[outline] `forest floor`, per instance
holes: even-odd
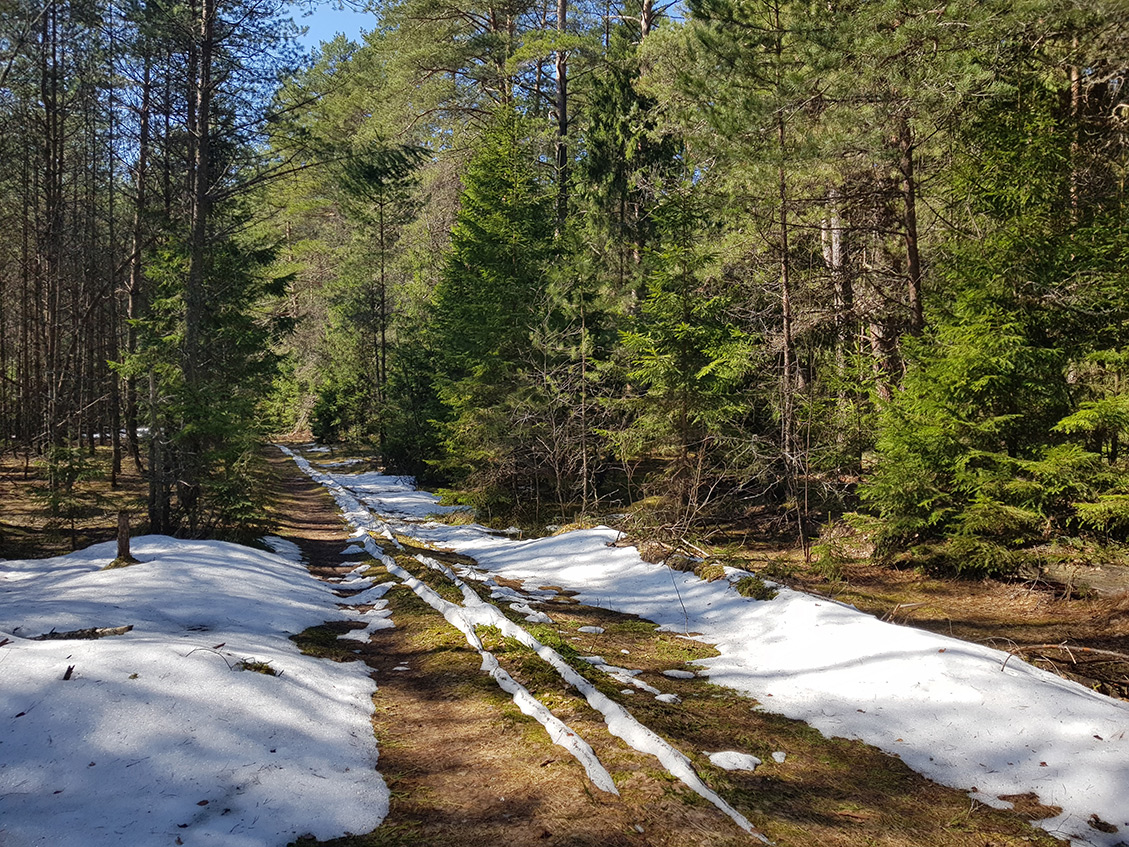
[[[460,634],[406,588],[396,587],[386,595],[395,627],[375,632],[361,654],[377,675],[374,728],[380,750],[379,768],[391,788],[391,814],[376,832],[324,842],[339,847],[391,847],[395,845],[705,845],[750,844],[753,840],[647,758],[611,738],[599,717],[583,706],[570,705],[565,687],[501,644],[493,647],[504,667],[591,744],[620,787],[620,798],[604,795],[577,778],[566,754],[482,672],[480,657]],[[1058,842],[1025,821],[1053,816],[1058,810],[1040,806],[1033,796],[1015,796],[1015,810],[996,810],[914,773],[901,761],[861,742],[825,737],[805,724],[762,711],[752,699],[694,678],[676,683],[683,702],[675,711],[640,702],[631,710],[655,731],[685,751],[725,749],[736,738],[757,751],[788,751],[786,761],[757,772],[729,772],[696,763],[709,784],[757,821],[772,821],[765,829],[774,843],[794,845],[976,845],[1049,844]],[[356,564],[341,565],[340,551],[351,535],[331,497],[282,456],[270,459],[278,480],[278,534],[299,544],[315,574],[340,578]],[[602,627],[600,651],[630,653],[632,666],[650,672],[717,654],[709,646],[659,631],[639,618],[577,603],[563,593],[546,605],[558,627]]]
[[[379,769],[392,791],[390,815],[376,832],[323,842],[348,847],[411,845],[715,845],[751,843],[750,839],[714,808],[645,757],[617,742],[591,710],[571,703],[564,686],[500,642],[493,648],[507,670],[543,699],[594,747],[621,790],[618,798],[592,790],[559,747],[481,671],[481,658],[441,616],[402,586],[386,594],[395,627],[374,632],[359,654],[378,678],[373,725],[380,752]],[[698,678],[666,681],[684,700],[677,711],[641,701],[632,711],[660,735],[685,751],[716,750],[736,740],[759,752],[787,751],[787,759],[755,772],[725,771],[695,762],[708,784],[763,826],[774,842],[792,845],[996,845],[1060,843],[1025,822],[1057,813],[1031,797],[1015,796],[1013,811],[992,809],[960,791],[944,788],[913,772],[899,760],[860,742],[825,737],[805,724],[762,711],[753,700]],[[1129,653],[1129,603],[1124,596],[1084,596],[1047,585],[939,580],[911,570],[894,571],[861,561],[841,563],[831,577],[805,566],[798,552],[771,546],[745,545],[749,565],[797,588],[827,594],[886,619],[1002,648],[1070,643],[1076,650],[1042,650],[1059,670],[1068,670],[1086,684],[1125,696],[1129,680],[1114,663],[1087,662],[1083,646]],[[323,578],[341,578],[357,564],[341,562],[351,534],[331,496],[280,453],[271,449],[269,460],[277,494],[274,510],[277,534],[298,544],[312,573]],[[708,645],[676,637],[634,617],[577,603],[563,591],[550,604],[553,618],[568,627],[599,626],[605,631],[599,650],[630,652],[632,666],[648,673],[716,654]],[[69,528],[47,527],[30,495],[36,472],[9,458],[0,468],[0,559],[55,554],[70,548]],[[359,624],[328,623],[324,633],[308,633],[307,648],[340,660],[353,657],[333,642],[335,633]],[[79,545],[113,537],[112,520],[89,517],[76,523]],[[118,492],[100,491],[102,502],[138,504],[140,480],[126,477]]]
[[[47,485],[42,467],[29,455],[0,452],[0,559],[41,558],[58,555],[116,537],[117,511],[122,508],[130,512],[135,525],[144,518],[146,497],[145,481],[127,458],[114,488],[109,484],[110,454],[107,449],[98,449],[93,456],[86,457],[89,478],[77,483],[68,511],[74,515],[74,525],[67,517],[49,518],[45,501]]]

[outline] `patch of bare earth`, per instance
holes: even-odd
[[[653,758],[636,752],[609,734],[602,719],[533,652],[489,630],[480,633],[501,664],[593,747],[621,791],[619,798],[595,789],[576,760],[550,741],[541,725],[522,714],[482,669],[479,655],[452,626],[402,585],[386,594],[395,628],[377,632],[365,646],[334,639],[355,624],[339,622],[299,636],[303,648],[340,660],[363,660],[371,667],[378,685],[373,722],[381,772],[392,790],[390,815],[378,830],[325,842],[340,847],[519,845],[717,847],[758,843],[717,809],[668,775]],[[1017,803],[1025,814],[993,810],[913,773],[899,761],[861,743],[825,738],[806,725],[764,712],[756,702],[698,679],[669,679],[661,673],[713,652],[701,643],[664,632],[638,619],[578,604],[563,592],[543,607],[555,622],[529,628],[635,716],[691,758],[701,777],[777,844],[822,847],[953,845],[973,847],[1059,843],[1024,820],[1032,813],[1025,798]],[[279,454],[271,458],[280,493],[278,533],[298,543],[318,575],[343,574],[341,554],[348,537],[331,497]],[[641,679],[682,699],[680,704],[662,704],[643,692],[631,694],[578,657],[592,653],[642,672]],[[726,749],[752,753],[765,762],[754,772],[725,772],[710,765],[703,752]],[[436,575],[404,555],[397,563],[453,597]],[[367,559],[372,578],[391,579],[382,565]],[[580,633],[580,626],[602,626],[604,633]]]
[[[31,455],[0,453],[0,560],[42,558],[61,555],[86,546],[115,538],[117,530],[117,510],[126,509],[135,527],[144,520],[146,483],[129,458],[124,459],[122,471],[112,487],[110,483],[111,454],[109,448],[100,447],[87,457],[89,477],[76,484],[72,501],[66,514],[53,517],[49,514],[45,501],[47,481],[44,469]],[[74,516],[73,534],[70,518]]]

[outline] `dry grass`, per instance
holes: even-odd
[[[44,558],[63,554],[72,550],[69,522],[51,517],[39,494],[47,485],[42,465],[33,458],[5,453],[0,456],[0,559]],[[83,502],[83,516],[76,518],[74,549],[116,538],[117,510],[124,509],[130,513],[135,527],[143,527],[146,510],[146,482],[134,470],[130,459],[125,460],[115,488],[110,485],[111,449],[99,447],[90,459],[95,478],[76,484],[76,492]]]

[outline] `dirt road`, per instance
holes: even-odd
[[[506,669],[593,747],[619,789],[618,797],[595,788],[575,759],[550,741],[542,726],[524,715],[482,670],[480,656],[452,626],[405,587],[395,587],[386,594],[395,627],[377,632],[366,645],[334,641],[334,635],[358,624],[339,622],[306,639],[337,660],[363,660],[371,667],[378,686],[373,722],[381,771],[392,792],[390,816],[376,832],[328,842],[337,845],[429,845],[457,847],[505,845],[722,847],[760,843],[717,809],[673,778],[652,758],[632,750],[608,733],[604,720],[527,650],[500,638],[490,647]],[[702,778],[778,845],[1020,845],[1058,843],[1024,820],[1054,813],[1017,799],[1022,814],[994,810],[917,776],[899,761],[861,743],[825,738],[804,725],[772,715],[751,700],[699,680],[672,680],[659,672],[712,653],[709,647],[663,632],[638,619],[574,603],[562,593],[555,602],[551,616],[571,632],[593,624],[603,629],[597,649],[610,655],[627,653],[633,667],[682,699],[676,707],[645,697],[622,699],[636,717],[690,757]],[[299,544],[314,574],[324,579],[344,575],[367,557],[342,557],[349,535],[331,497],[279,452],[269,455],[279,488],[277,533]],[[766,762],[755,771],[723,771],[710,765],[702,752],[737,748]],[[368,559],[372,577],[387,578],[378,564]]]

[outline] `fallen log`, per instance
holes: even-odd
[[[108,636],[122,635],[129,632],[133,629],[133,625],[126,625],[117,627],[101,628],[89,628],[63,632],[57,632],[53,630],[47,633],[33,637],[28,640],[35,640],[39,641],[72,639],[83,640],[91,640]]]

